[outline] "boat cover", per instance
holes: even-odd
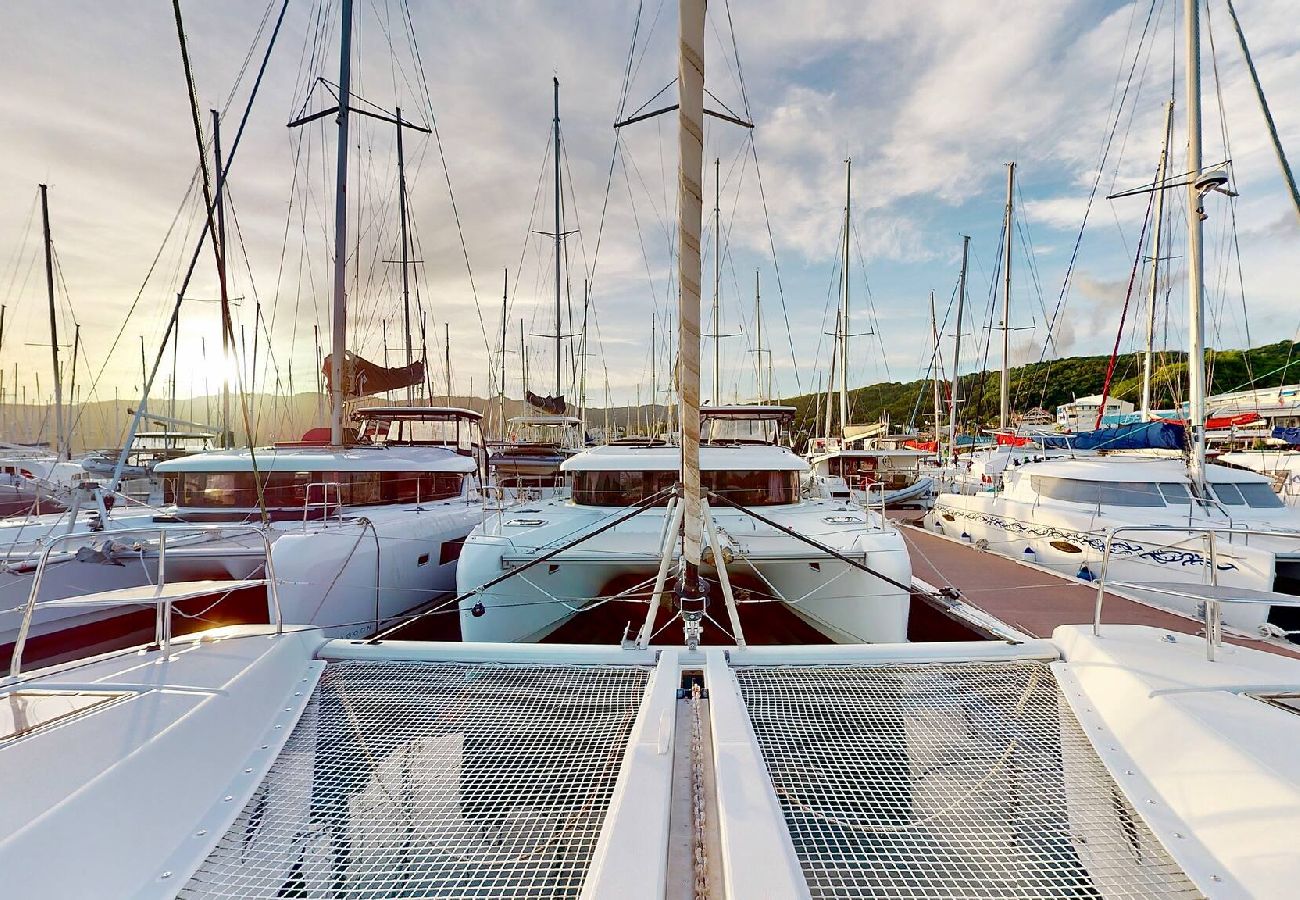
[[[1186,446],[1185,429],[1182,425],[1166,421],[1152,421],[1069,435],[1042,435],[1037,439],[1044,449],[1109,450],[1131,450],[1154,449],[1181,450]]]

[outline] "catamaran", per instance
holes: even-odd
[[[716,563],[706,566],[718,603],[724,591],[758,603],[779,603],[828,637],[845,642],[898,641],[906,639],[911,569],[902,539],[877,510],[867,510],[844,500],[803,498],[800,487],[809,465],[780,442],[793,420],[793,406],[728,406],[701,409],[701,482],[709,497],[710,560],[729,560],[720,574]],[[652,622],[664,591],[684,513],[675,489],[681,470],[681,448],[662,441],[629,439],[579,453],[560,467],[572,481],[571,495],[506,508],[490,515],[466,540],[457,574],[462,638],[477,641],[528,641],[543,638],[588,607],[630,598],[640,601],[631,615]],[[649,595],[654,612],[647,616],[643,599]],[[884,581],[860,567],[864,565],[887,576]]]
[[[989,550],[1030,560],[1089,579],[1097,576],[1150,602],[1191,613],[1224,594],[1252,600],[1228,605],[1223,622],[1251,632],[1296,632],[1295,596],[1300,590],[1300,515],[1279,501],[1267,479],[1254,473],[1206,463],[1206,404],[1204,252],[1203,233],[1207,198],[1214,192],[1231,194],[1226,166],[1204,167],[1201,152],[1200,68],[1196,10],[1189,9],[1187,81],[1188,176],[1171,183],[1166,177],[1173,112],[1172,98],[1166,106],[1165,135],[1156,181],[1147,190],[1154,192],[1154,265],[1158,264],[1164,191],[1180,186],[1186,187],[1189,326],[1187,431],[1183,441],[1181,426],[1152,422],[1130,427],[1148,434],[1178,429],[1177,451],[1186,446],[1186,457],[1145,459],[1125,453],[1066,453],[1063,458],[1014,459],[989,479],[991,490],[939,494],[925,521],[929,528],[979,543]],[[1143,419],[1150,418],[1151,352],[1157,280],[1153,272],[1147,327],[1147,347],[1142,404]],[[1075,441],[1105,448],[1111,438],[1100,430]],[[1004,425],[1007,370],[1003,367]],[[1129,435],[1122,427],[1114,432],[1121,440]],[[1104,400],[1098,399],[1098,426]]]

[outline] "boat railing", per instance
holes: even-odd
[[[887,486],[882,480],[881,482],[871,482],[865,483],[862,487],[866,498],[864,505],[869,512],[873,510],[872,492],[877,489],[879,493],[879,502],[873,509],[880,514],[882,525],[884,521],[886,513],[886,506]]]
[[[1297,538],[1297,531],[1230,527],[1166,525],[1130,525],[1106,530],[1103,548],[1101,570],[1097,578],[1097,591],[1092,632],[1099,637],[1111,553],[1116,537],[1122,534],[1151,533],[1181,533],[1191,537],[1199,535],[1204,543],[1209,573],[1209,590],[1196,591],[1197,585],[1171,587],[1163,584],[1146,585],[1139,583],[1111,582],[1109,586],[1128,588],[1155,594],[1197,601],[1203,604],[1203,621],[1207,646],[1207,660],[1214,661],[1215,648],[1222,645],[1222,603],[1271,606],[1275,605],[1300,606],[1300,597],[1240,588],[1235,595],[1218,591],[1218,546],[1220,535],[1230,538],[1255,536]]]
[[[341,488],[339,482],[313,482],[306,485],[303,507],[303,528],[306,529],[312,510],[321,509],[321,519],[329,519],[332,505],[337,518],[341,521],[342,517]],[[319,489],[320,500],[313,500],[313,489]],[[330,492],[332,488],[334,496],[334,503],[330,503]]]
[[[75,605],[91,608],[152,605],[156,608],[153,646],[167,654],[172,637],[171,616],[173,604],[181,600],[265,584],[270,598],[275,635],[283,634],[283,623],[271,551],[271,538],[268,530],[259,525],[224,524],[188,525],[114,530],[111,535],[115,541],[135,537],[141,544],[156,536],[157,576],[155,583],[138,588],[127,588],[47,601],[45,605]],[[233,581],[174,582],[169,585],[166,579],[169,539],[182,535],[229,537],[233,534],[255,534],[264,544],[264,579],[244,579]],[[56,549],[64,544],[87,538],[83,532],[56,536],[45,545],[38,561],[12,653],[8,682],[16,680],[21,673],[23,653],[31,627],[45,571]]]
[[[483,493],[491,508],[504,509],[511,506],[538,501],[560,495],[566,488],[564,476],[539,475],[541,476],[512,476],[508,483],[487,485]]]

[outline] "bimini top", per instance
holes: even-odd
[[[681,464],[681,448],[670,446],[652,447],[627,445],[594,447],[578,454],[563,463],[560,469],[565,472],[604,471],[677,471]],[[807,472],[809,464],[787,448],[768,445],[749,445],[730,447],[702,446],[700,452],[701,470],[712,471],[740,470],[747,471],[780,471]]]
[[[352,418],[354,422],[375,419],[408,419],[424,421],[452,421],[458,419],[466,419],[477,422],[483,418],[481,413],[470,409],[453,407],[380,406],[370,406],[353,411]]]
[[[473,458],[456,453],[452,448],[440,446],[377,446],[337,448],[315,446],[305,447],[273,447],[205,452],[163,462],[155,466],[155,471],[164,474],[180,473],[249,472],[255,467],[260,472],[338,472],[429,471],[470,473],[476,471],[477,463]]]

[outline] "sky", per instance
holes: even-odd
[[[705,332],[713,300],[715,157],[721,222],[719,399],[753,399],[760,389],[754,360],[770,362],[775,395],[803,394],[826,382],[844,246],[845,160],[851,158],[849,383],[924,378],[932,357],[929,292],[944,323],[943,357],[950,368],[962,234],[972,238],[961,372],[1000,363],[998,274],[1008,160],[1017,162],[1012,268],[1012,363],[1112,349],[1122,317],[1121,350],[1134,350],[1145,336],[1146,264],[1132,280],[1151,193],[1107,201],[1107,194],[1153,182],[1171,88],[1176,99],[1170,175],[1187,171],[1181,2],[1095,0],[956,2],[713,0],[705,40],[707,106],[753,120],[753,129],[706,120]],[[578,337],[565,340],[560,389],[574,399],[580,358],[591,405],[666,399],[675,306],[676,114],[613,129],[616,116],[675,102],[676,3],[363,1],[356,4],[353,89],[359,106],[437,129],[404,133],[416,346],[426,347],[435,393],[446,390],[444,334],[449,334],[452,391],[482,395],[499,384],[503,280],[507,291],[506,392],[522,394],[521,330],[533,391],[553,393],[555,331],[551,171],[552,77],[560,79],[565,248],[564,335],[583,333],[583,280],[589,281],[585,357]],[[154,359],[204,221],[197,148],[172,8],[161,0],[10,2],[0,13],[0,301],[6,308],[0,363],[6,396],[48,397],[53,381],[37,183],[48,183],[62,345],[80,325],[79,399],[135,398]],[[257,391],[314,391],[318,340],[329,351],[336,129],[332,115],[292,130],[289,120],[331,107],[338,74],[339,0],[291,0],[228,174],[228,274],[241,360],[222,364],[214,257],[205,248],[183,296],[177,342],[163,350],[153,393],[210,394],[229,370]],[[1230,348],[1294,337],[1300,317],[1295,297],[1300,230],[1222,1],[1212,0],[1202,38],[1205,163],[1231,159],[1236,199],[1209,197],[1205,227],[1209,344]],[[349,348],[376,362],[405,362],[394,126],[353,115],[349,175]],[[232,144],[283,0],[181,2],[205,142],[213,136],[208,109],[221,109],[224,150]],[[1239,0],[1239,13],[1286,149],[1300,150],[1300,31],[1287,0]],[[1157,290],[1157,346],[1185,346],[1184,194],[1168,191],[1167,279]],[[703,354],[705,398],[713,392],[712,341]],[[756,355],[755,278],[766,354]]]

